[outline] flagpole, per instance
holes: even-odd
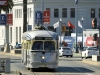
[[[61,28],[62,24],[61,26],[62,22],[62,19],[60,18],[59,30],[60,42],[60,48],[61,46],[61,38],[62,26]]]

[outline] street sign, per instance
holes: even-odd
[[[11,14],[7,14],[7,24],[12,25],[13,25],[13,15]]]
[[[0,25],[6,25],[7,19],[6,15],[4,14],[0,14]]]
[[[7,5],[7,0],[0,0],[0,6],[3,5]]]
[[[49,24],[50,22],[50,11],[46,10],[47,11],[43,11],[43,23],[45,24]]]
[[[36,25],[37,23],[42,24],[42,12],[40,11],[36,11],[35,14],[35,19]]]
[[[32,30],[32,25],[28,25],[28,31]]]

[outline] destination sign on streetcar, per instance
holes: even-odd
[[[35,37],[35,40],[52,40],[54,38],[50,37]]]

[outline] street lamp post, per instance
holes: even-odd
[[[82,51],[83,49],[83,29],[84,31],[83,24],[84,18],[83,17],[81,18],[82,22]]]
[[[62,18],[60,18],[60,20],[59,31],[60,43],[60,48],[61,46],[61,38],[62,26],[61,28],[62,24],[61,26],[62,22]]]
[[[75,28],[76,36],[76,53],[78,53],[77,40],[77,30],[78,26],[77,28],[78,22],[78,0],[75,0],[76,8],[76,15],[75,22],[75,26],[76,30]]]

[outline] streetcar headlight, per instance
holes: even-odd
[[[45,59],[45,56],[42,56],[42,59]]]

